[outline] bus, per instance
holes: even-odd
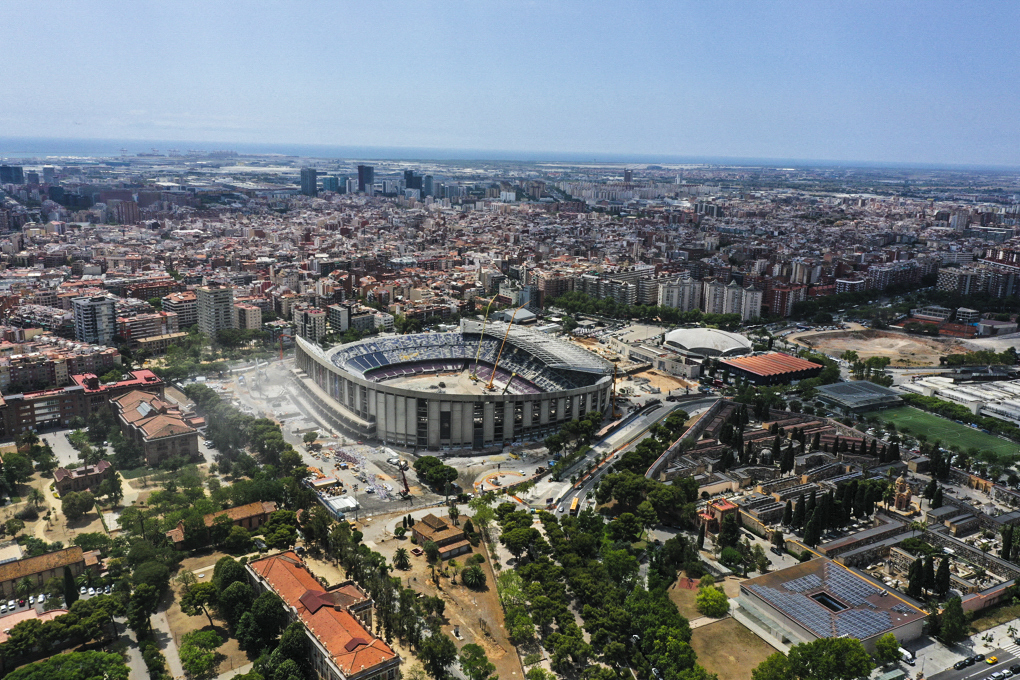
[[[571,502],[570,511],[570,516],[578,516],[579,504],[580,497],[575,496]]]

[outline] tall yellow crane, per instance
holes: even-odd
[[[477,372],[477,368],[480,356],[481,349],[484,338],[484,332],[490,307],[498,295],[498,292],[489,302],[486,308],[485,314],[483,318],[483,322],[480,337],[474,368],[470,376],[470,380],[477,381],[478,379]]]
[[[490,380],[486,389],[493,390],[493,382],[504,347],[517,312],[524,308],[527,304],[527,303],[515,309],[508,324],[506,332],[490,376]]]

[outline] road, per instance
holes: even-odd
[[[570,505],[575,497],[585,498],[598,484],[611,466],[611,462],[636,446],[654,424],[663,420],[675,410],[682,409],[690,413],[705,409],[712,405],[718,398],[713,397],[681,402],[665,402],[663,406],[640,416],[627,426],[607,437],[593,447],[592,452],[585,460],[589,461],[605,453],[620,449],[601,468],[578,487],[566,493],[561,500],[556,510],[557,515],[569,512]]]
[[[1000,660],[995,665],[989,665],[985,661],[977,662],[971,666],[958,670],[951,667],[948,669],[929,676],[929,680],[981,680],[992,677],[993,673],[1005,670],[1019,661],[1016,654],[1019,650],[1015,649],[1011,652],[999,648],[986,653],[986,657],[996,656]]]

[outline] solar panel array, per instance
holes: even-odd
[[[803,594],[797,593],[786,593],[769,587],[753,585],[750,589],[790,618],[811,631],[820,637],[833,637],[832,617],[828,610]]]
[[[895,611],[900,613],[907,614],[913,613],[914,610],[904,603],[901,603],[891,607],[891,611]]]
[[[865,603],[867,597],[878,594],[880,590],[861,579],[840,568],[826,563],[825,568],[827,587],[831,593],[852,606],[859,606]]]
[[[862,640],[878,634],[890,628],[891,622],[888,613],[865,610],[847,610],[835,616],[835,627],[838,635],[847,635]]]
[[[816,574],[809,574],[809,575],[783,583],[783,587],[787,590],[793,592],[804,592],[810,589],[822,586],[824,581]]]

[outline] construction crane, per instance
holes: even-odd
[[[616,407],[616,385],[617,367],[614,363],[613,370],[612,395],[611,394],[612,414],[611,418],[614,420],[618,417]]]
[[[491,390],[493,389],[493,383],[497,368],[514,319],[517,313],[527,305],[527,303],[514,310],[509,323],[508,323],[506,332],[490,376],[490,380],[486,389]]]
[[[517,373],[515,370],[511,375],[510,379],[508,380],[506,385],[504,389],[501,394],[501,395],[505,395],[507,392],[511,384],[513,379],[516,377]]]
[[[477,368],[479,362],[481,349],[484,338],[484,333],[490,308],[492,304],[498,296],[498,292],[489,302],[486,308],[485,314],[483,318],[483,322],[479,342],[474,368],[469,378],[474,381],[478,381]]]
[[[279,344],[279,358],[281,362],[283,359],[283,338],[286,337],[293,339],[293,335],[286,333],[281,333],[278,338]]]

